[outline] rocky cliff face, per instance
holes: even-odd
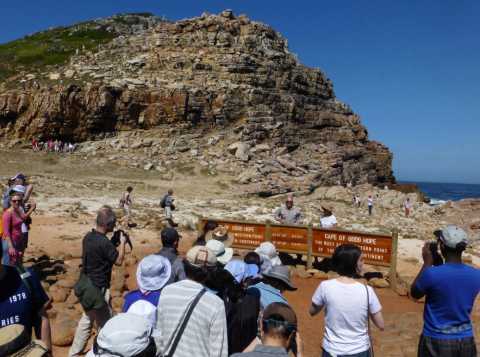
[[[83,141],[117,133],[124,130],[160,128],[159,140],[147,145],[153,152],[148,155],[154,166],[163,161],[165,155],[192,156],[213,166],[227,163],[239,173],[239,181],[254,191],[270,194],[340,183],[389,183],[394,181],[391,167],[392,155],[384,145],[368,140],[367,131],[349,107],[335,98],[332,83],[320,70],[304,67],[288,49],[286,40],[271,28],[242,16],[235,17],[230,10],[217,15],[204,14],[200,17],[176,22],[156,21],[128,33],[117,33],[113,40],[90,51],[79,49],[70,59],[68,64],[34,74],[24,72],[11,78],[0,94],[0,135],[5,139],[37,137],[41,139],[54,138]]]

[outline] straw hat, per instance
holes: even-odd
[[[228,233],[228,229],[224,226],[219,225],[221,226],[216,227],[213,231],[207,233],[206,237],[206,241],[212,240],[216,240],[222,242],[225,246],[229,248],[233,243],[233,236],[229,235]]]

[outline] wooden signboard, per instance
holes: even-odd
[[[392,237],[372,234],[337,230],[318,229],[313,228],[312,256],[330,257],[333,253],[336,247],[340,245],[349,243],[359,246],[363,253],[365,263],[375,265],[386,266],[390,266],[392,258]]]
[[[250,222],[246,222],[223,220],[214,220],[217,224],[226,227],[228,231],[228,233],[232,235],[234,239],[233,246],[236,248],[241,248],[252,249],[259,246],[263,242],[265,241],[266,225],[261,223]],[[202,224],[205,224],[206,220],[203,220]]]
[[[302,226],[298,227],[281,225],[270,225],[271,240],[279,251],[291,253],[295,253],[304,254],[308,251],[308,229]]]
[[[299,225],[295,226],[253,222],[249,221],[238,221],[218,219],[201,219],[198,225],[200,231],[208,220],[214,221],[219,225],[225,226],[234,239],[233,247],[243,249],[256,249],[262,242],[272,241],[279,252],[294,253],[307,255],[307,267],[311,268],[313,256],[330,257],[333,253],[336,247],[342,244],[350,243],[359,246],[363,253],[365,263],[378,266],[390,266],[390,283],[395,289],[396,283],[396,265],[398,232],[394,231],[392,235],[382,235],[333,229],[325,229]]]

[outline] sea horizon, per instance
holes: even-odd
[[[456,201],[469,198],[480,198],[480,184],[464,183],[436,182],[432,182],[408,180],[399,180],[398,183],[403,184],[416,184],[421,191],[432,201]]]

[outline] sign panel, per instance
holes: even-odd
[[[285,226],[271,225],[271,240],[278,250],[282,251],[297,252],[301,254],[305,254],[308,250],[308,229],[305,227],[299,227]]]
[[[364,255],[365,263],[373,265],[391,266],[395,265],[396,253],[396,236],[381,235],[332,229],[313,228],[309,230],[307,226],[291,226],[274,224],[270,225],[256,222],[209,219],[227,228],[229,234],[234,238],[233,247],[253,250],[265,241],[272,241],[279,251],[291,253],[307,254],[310,262],[310,256],[331,257],[336,247],[342,244],[350,243],[359,246]],[[202,218],[201,225],[205,224],[207,220]]]
[[[312,255],[317,256],[330,257],[333,253],[336,247],[340,245],[349,243],[359,246],[363,253],[365,263],[377,265],[389,266],[392,260],[392,237],[364,233],[335,230],[313,229]]]
[[[232,235],[234,239],[233,246],[239,248],[255,248],[265,241],[265,234],[266,230],[265,224],[256,223],[238,222],[223,220],[215,220],[218,224],[223,226],[227,228],[229,235]]]

